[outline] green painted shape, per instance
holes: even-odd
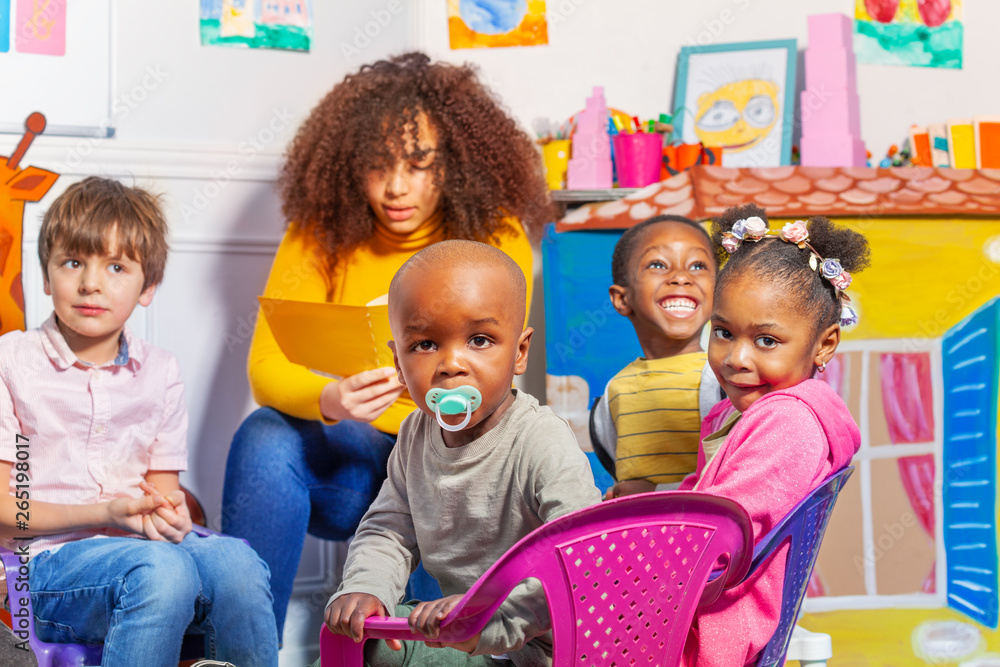
[[[311,35],[311,30],[294,26],[261,24],[255,24],[255,38],[250,38],[239,36],[221,37],[220,21],[216,19],[200,19],[201,44],[205,45],[213,45],[305,51],[310,51]]]
[[[936,28],[930,28],[922,24],[882,23],[855,20],[854,48],[858,63],[961,69],[963,54],[963,24],[959,21],[950,21]]]

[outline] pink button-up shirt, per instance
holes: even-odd
[[[34,501],[70,504],[98,503],[124,496],[140,497],[143,493],[139,486],[148,471],[181,471],[187,469],[187,416],[179,368],[174,356],[130,335],[128,328],[124,330],[117,359],[99,366],[80,361],[70,349],[52,316],[38,329],[11,332],[0,337],[0,461],[28,462],[30,479],[18,488]],[[84,530],[39,537],[29,545],[32,556],[65,543],[97,535],[124,535],[122,531],[108,529]],[[18,470],[12,467],[8,493],[16,495]],[[13,547],[14,540],[4,540],[5,546]]]

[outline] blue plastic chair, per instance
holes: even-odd
[[[761,653],[756,667],[770,667],[783,665],[796,622],[832,511],[839,493],[854,470],[853,466],[848,466],[828,478],[801,501],[765,536],[757,543],[748,577],[770,558],[786,541],[790,541],[785,569],[780,622],[773,636]],[[818,660],[813,664],[823,664]]]
[[[27,578],[23,577],[19,580],[19,570],[22,565],[18,554],[0,546],[0,559],[3,563],[8,590],[8,595],[12,600],[14,596],[26,598],[27,604],[22,608],[20,604],[10,603],[14,633],[27,632],[29,646],[36,656],[39,667],[79,667],[85,665],[100,665],[103,653],[103,644],[50,643],[41,641],[35,634],[33,610]],[[181,660],[191,660],[204,657],[204,635],[186,635],[182,645]],[[202,537],[219,534],[199,525],[194,525],[191,531]],[[27,617],[15,615],[21,609],[27,609]]]

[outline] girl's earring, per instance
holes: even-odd
[[[826,364],[827,363],[823,362],[818,367],[819,372],[821,373],[825,372],[826,368]]]

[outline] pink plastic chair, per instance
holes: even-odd
[[[715,601],[723,589],[736,585],[746,575],[752,555],[753,540],[750,519],[741,505],[724,498],[693,492],[665,492],[630,496],[583,509],[541,526],[514,545],[478,580],[442,623],[439,641],[460,642],[479,632],[517,584],[532,576],[541,582],[551,615],[554,645],[553,660],[555,665],[677,665],[696,607]],[[334,667],[362,667],[363,644],[330,632],[324,624],[320,639],[322,665]],[[365,638],[426,639],[410,631],[406,618],[371,618],[365,622]]]

